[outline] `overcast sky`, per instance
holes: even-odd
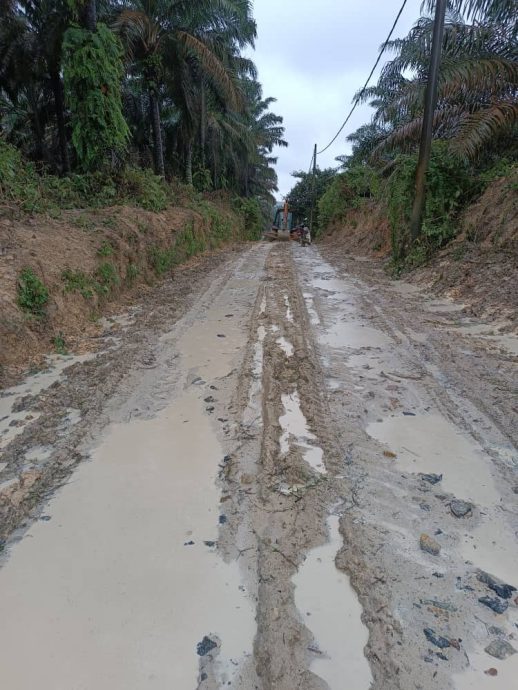
[[[401,5],[402,0],[254,0],[254,12],[258,25],[258,37],[254,59],[257,65],[265,96],[278,98],[272,109],[283,117],[289,149],[279,149],[278,171],[280,196],[287,194],[295,182],[290,173],[296,169],[309,169],[314,143],[323,148],[335,134],[350,108],[353,96],[364,84]],[[351,151],[344,137],[369,120],[372,112],[368,105],[357,108],[343,133],[330,150],[319,159],[319,167],[336,166],[335,156]],[[408,0],[394,36],[404,36],[420,15],[421,0]]]

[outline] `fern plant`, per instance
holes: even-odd
[[[63,44],[63,69],[66,99],[71,112],[72,141],[82,168],[86,170],[93,170],[106,166],[109,156],[121,156],[125,151],[129,137],[129,130],[122,113],[121,90],[121,80],[123,75],[122,50],[119,40],[105,25],[98,23],[96,31],[90,31],[77,27],[70,27],[65,34]]]

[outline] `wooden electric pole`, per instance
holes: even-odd
[[[426,199],[426,177],[430,158],[434,116],[437,100],[439,71],[442,47],[447,0],[436,0],[435,14],[430,65],[425,97],[425,104],[418,162],[416,174],[415,195],[410,227],[412,241],[416,240],[421,233],[422,221]]]

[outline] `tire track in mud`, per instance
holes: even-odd
[[[338,474],[343,468],[343,453],[332,428],[321,368],[318,360],[305,301],[301,291],[289,247],[277,244],[267,258],[264,287],[258,296],[250,327],[250,339],[234,407],[241,411],[241,447],[225,470],[229,491],[234,497],[238,517],[232,533],[238,555],[247,558],[257,586],[257,634],[255,642],[256,669],[264,690],[322,690],[329,686],[309,669],[312,661],[326,655],[310,631],[311,619],[296,608],[294,578],[311,550],[326,543],[328,538],[326,524],[329,515],[350,499],[350,490],[344,477]],[[317,469],[308,464],[309,455],[321,454],[324,467]],[[247,523],[248,541],[238,539],[239,524]],[[258,351],[261,355],[260,392],[257,385]],[[251,547],[250,534],[255,536],[255,545]],[[292,429],[289,423],[290,415],[294,422]]]
[[[482,390],[464,349],[467,344],[452,338],[449,342],[427,325],[423,297],[408,301],[384,288],[387,278],[369,276],[369,267],[334,255],[330,266],[314,251],[298,256],[296,262],[316,324],[323,327],[318,346],[329,385],[333,423],[345,448],[351,443],[346,472],[353,496],[340,523],[345,545],[336,562],[350,574],[364,608],[363,618],[371,633],[366,653],[372,666],[375,690],[419,690],[499,687],[508,690],[517,657],[500,663],[483,651],[496,634],[513,641],[517,602],[509,605],[508,615],[497,618],[478,601],[488,590],[477,578],[478,566],[495,575],[507,569],[513,552],[499,560],[499,554],[507,548],[509,529],[513,524],[513,473],[492,455],[481,460],[482,447],[502,443],[497,423],[464,424],[464,416],[471,411],[467,421],[482,422],[477,400]],[[406,440],[377,440],[374,429],[394,417],[404,431],[417,429],[417,445],[409,445],[417,465],[403,464]],[[418,472],[438,472],[431,449],[452,462],[444,468],[444,482],[433,487]],[[451,501],[459,495],[450,488],[453,482],[460,491],[460,497],[473,502],[470,516],[460,520],[451,509]],[[423,533],[434,534],[442,549],[439,556],[428,555],[420,549],[419,536]],[[484,480],[489,473],[495,482],[500,505],[490,497],[487,502],[463,494],[476,490],[476,497],[486,492]],[[423,632],[430,628],[449,638],[448,650],[437,650]],[[500,384],[505,391],[513,377],[504,355]],[[498,356],[485,352],[480,363],[484,372],[494,367]],[[468,459],[473,463],[468,475],[459,484],[457,468]],[[421,420],[445,420],[443,425],[418,427]],[[490,678],[484,671],[496,666],[498,679]],[[375,334],[378,328],[385,334],[391,334],[388,343]],[[341,338],[329,339],[337,325],[341,328]],[[366,333],[362,343],[355,335],[362,330]],[[459,436],[466,444],[454,444]]]

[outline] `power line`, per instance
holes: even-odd
[[[376,61],[360,93],[355,100],[351,109],[344,122],[334,137],[326,147],[316,154],[320,155],[329,149],[344,129],[357,106],[373,75],[390,40],[408,0],[404,0],[398,13],[387,38],[384,43]]]

